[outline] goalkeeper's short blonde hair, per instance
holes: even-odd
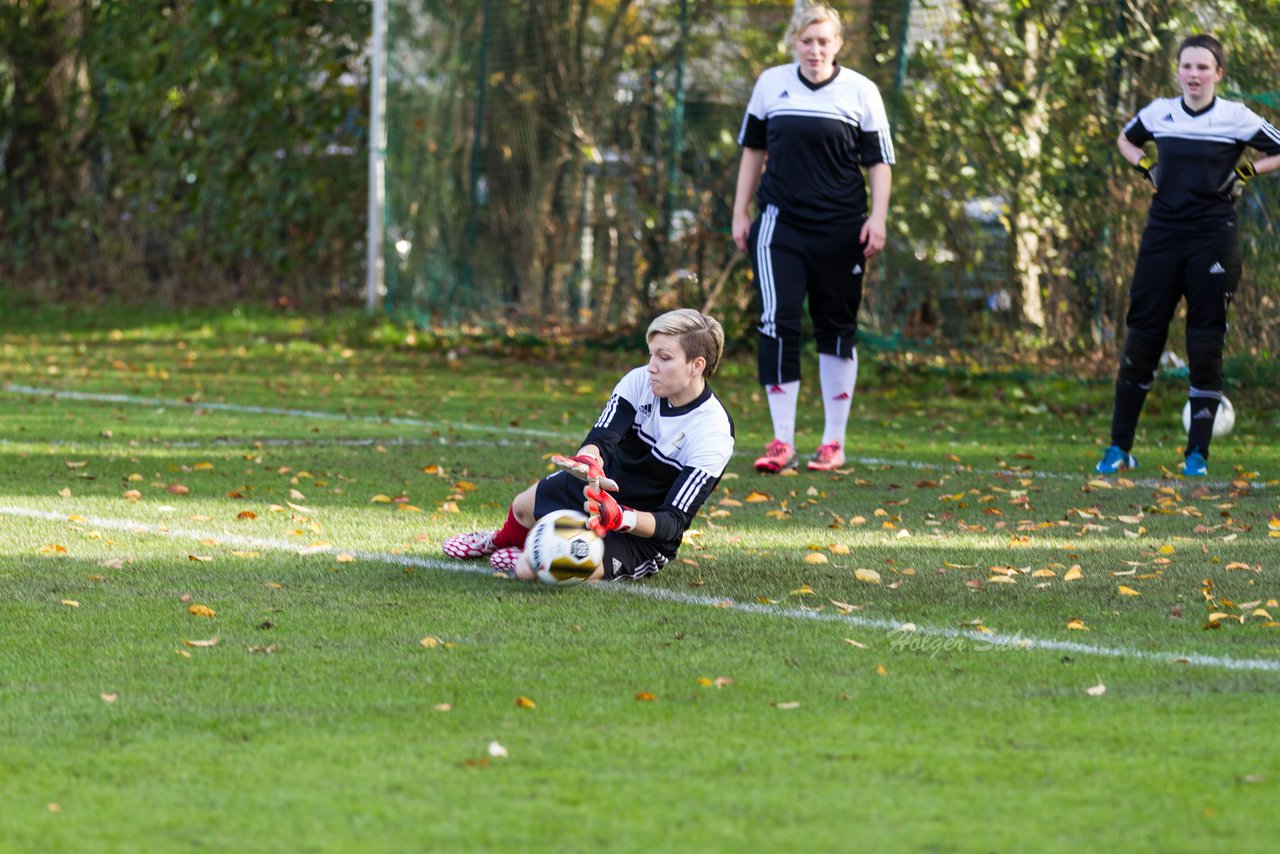
[[[655,334],[671,335],[677,339],[687,359],[691,361],[700,356],[706,360],[705,377],[714,374],[723,353],[724,333],[720,323],[713,318],[693,309],[683,308],[666,312],[653,320],[646,333],[646,342],[650,342]]]
[[[832,6],[820,2],[810,3],[795,10],[784,35],[784,41],[788,46],[792,45],[801,33],[811,25],[826,22],[832,22],[837,38],[843,41],[843,28],[839,12]]]

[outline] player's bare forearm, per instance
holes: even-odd
[[[1276,154],[1253,161],[1252,165],[1258,175],[1263,175],[1280,169],[1280,154]]]
[[[1119,150],[1126,161],[1131,165],[1136,166],[1141,159],[1145,154],[1144,149],[1132,143],[1122,131],[1117,138],[1116,143]]]
[[[892,175],[891,166],[886,163],[877,163],[868,168],[868,180],[871,190],[871,210],[859,235],[865,257],[869,258],[880,252],[884,248],[887,238],[887,217]]]
[[[750,206],[758,188],[763,172],[767,152],[762,149],[744,148],[738,175],[733,210],[732,232],[734,240],[740,251],[746,251],[746,241],[751,225]]]

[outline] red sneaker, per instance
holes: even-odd
[[[845,463],[845,455],[840,442],[833,442],[818,447],[813,459],[807,463],[807,469],[811,471],[828,471],[843,467]]]
[[[476,559],[492,555],[499,550],[494,541],[497,531],[485,531],[460,534],[449,537],[443,542],[441,547],[444,554],[455,559],[464,560]]]
[[[522,553],[522,549],[514,547],[501,548],[489,555],[489,564],[496,571],[509,575],[514,574],[517,563]]]
[[[764,455],[757,459],[754,464],[756,470],[763,473],[777,473],[784,469],[797,466],[795,447],[779,439],[774,439],[767,447]]]

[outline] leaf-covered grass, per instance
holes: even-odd
[[[734,358],[714,384],[738,421],[739,454],[677,561],[645,583],[561,591],[519,585],[440,558],[439,541],[453,532],[497,525],[512,494],[546,470],[548,455],[573,448],[631,358],[551,347],[508,360],[445,348],[428,353],[354,345],[347,337],[251,323],[178,321],[157,330],[85,324],[79,332],[7,334],[0,362],[0,848],[29,849],[445,850],[515,848],[732,850],[747,846],[967,850],[1256,848],[1276,833],[1280,658],[1276,416],[1237,388],[1238,430],[1215,446],[1207,483],[1176,478],[1180,381],[1162,381],[1150,402],[1132,478],[1101,481],[1089,474],[1107,425],[1108,384],[864,360],[844,472],[765,478],[749,469],[768,427],[749,357]],[[815,393],[802,410],[802,441],[814,444],[821,418]]]

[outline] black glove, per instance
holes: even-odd
[[[1257,176],[1256,170],[1250,162],[1236,167],[1233,171],[1218,189],[1218,193],[1229,198],[1239,197],[1243,193],[1246,183]]]
[[[1144,155],[1140,159],[1133,167],[1140,172],[1145,180],[1154,188],[1158,189],[1158,181],[1159,169],[1156,160],[1148,156]]]

